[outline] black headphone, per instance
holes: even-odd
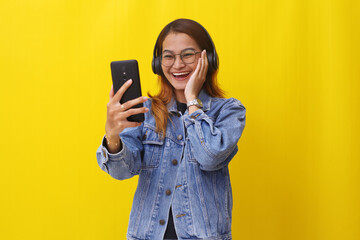
[[[207,31],[202,25],[197,22],[193,20],[189,20],[198,24],[204,30],[208,37],[211,43],[212,48],[212,52],[207,51],[208,67],[208,75],[210,72],[210,74],[214,72],[218,69],[219,63],[218,56],[213,42],[212,39]],[[161,56],[156,56],[158,42],[160,35],[159,35],[156,41],[153,53],[152,68],[153,72],[158,75],[164,76],[161,65]],[[169,26],[172,22],[168,24]]]

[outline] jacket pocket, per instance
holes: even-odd
[[[163,142],[164,142],[154,130],[148,128],[144,128],[144,132],[142,142],[143,146],[142,159],[142,163],[143,169],[152,168],[157,168],[159,165],[162,156],[163,148]]]

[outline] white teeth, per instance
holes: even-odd
[[[173,73],[173,75],[178,76],[185,75],[189,73],[190,72],[184,72],[182,73]]]

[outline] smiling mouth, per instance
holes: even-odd
[[[177,80],[183,80],[187,78],[190,74],[190,72],[182,72],[180,73],[172,73],[173,78],[175,78]]]

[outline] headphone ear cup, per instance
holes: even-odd
[[[207,52],[208,66],[208,70],[211,74],[214,70],[216,70],[215,66],[214,65],[214,57],[212,52]]]
[[[152,63],[152,69],[153,73],[157,74],[156,73],[155,63],[155,59],[153,56]]]
[[[213,71],[216,71],[218,68],[218,57],[216,51],[214,51],[214,53],[212,57],[213,57]]]
[[[163,75],[163,72],[161,66],[160,57],[156,57],[155,59],[154,57],[152,64],[153,72],[158,75]]]

